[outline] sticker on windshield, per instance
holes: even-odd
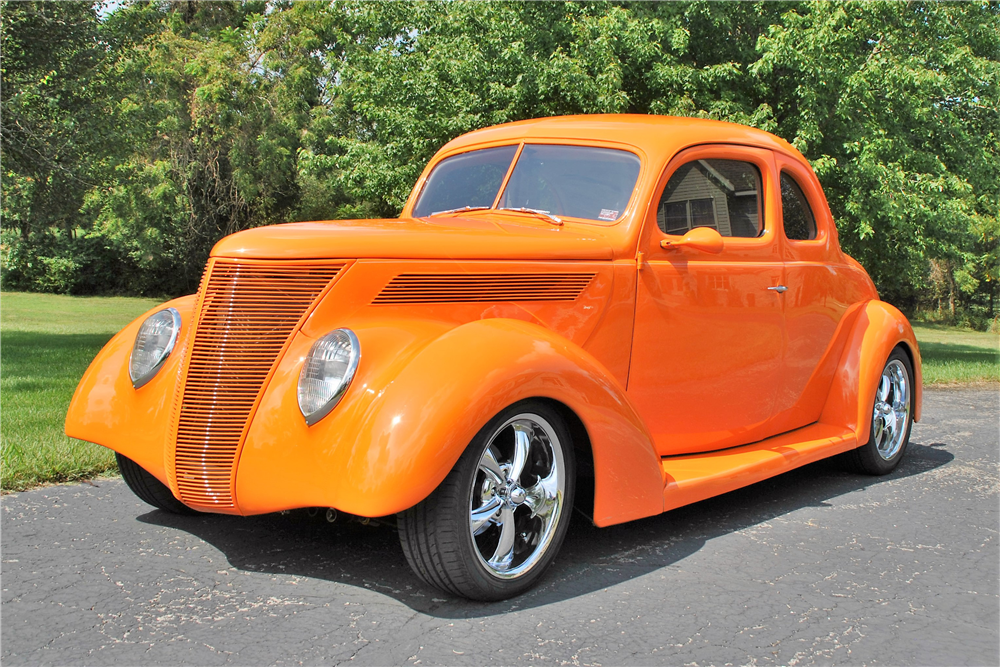
[[[619,216],[619,210],[601,209],[600,213],[598,217],[602,220],[612,221],[617,219]]]

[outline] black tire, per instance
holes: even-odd
[[[913,406],[914,394],[912,365],[908,356],[902,348],[898,347],[892,351],[884,366],[880,380],[892,366],[901,370],[905,379],[906,397],[902,402],[906,404],[906,415],[902,428],[902,439],[895,452],[887,458],[879,449],[880,433],[874,415],[877,405],[880,401],[878,388],[874,400],[869,409],[873,416],[868,442],[844,454],[845,460],[851,469],[859,473],[873,475],[885,475],[893,471],[899,464],[906,452],[913,423]]]
[[[172,494],[171,490],[155,477],[129,458],[119,453],[116,453],[117,464],[124,480],[128,486],[137,497],[152,506],[165,511],[177,514],[194,515],[200,513],[185,505]]]
[[[535,585],[553,560],[565,537],[572,513],[575,478],[575,461],[570,433],[561,416],[542,402],[528,400],[512,405],[495,416],[475,436],[448,476],[426,500],[398,515],[400,541],[407,560],[416,574],[426,583],[451,594],[475,600],[490,601],[514,597]],[[529,452],[521,474],[516,479],[506,474],[516,466],[514,454],[503,473],[507,486],[496,484],[488,469],[495,471],[504,451],[514,451],[518,437],[513,428],[532,423],[540,428],[532,431],[524,451]],[[493,502],[499,503],[494,517],[483,523],[474,537],[472,528],[473,512],[487,510]],[[508,560],[495,563],[504,541],[504,530],[510,530]],[[538,489],[552,485],[557,476],[562,478],[562,491],[539,495]],[[493,555],[488,559],[481,550],[491,551],[490,539],[498,540]],[[481,466],[490,448],[493,466]],[[542,508],[537,515],[532,507]]]

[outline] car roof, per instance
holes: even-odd
[[[671,155],[686,147],[709,143],[730,143],[778,150],[805,162],[800,153],[783,139],[765,131],[729,122],[696,118],[632,114],[602,114],[549,117],[515,122],[485,128],[462,135],[443,146],[442,151],[447,152],[484,143],[539,139],[595,140],[631,145],[650,155]]]

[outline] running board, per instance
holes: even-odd
[[[665,482],[664,495],[664,512],[740,488],[856,447],[857,441],[854,432],[842,427],[821,423],[820,422],[758,442],[721,451],[672,457],[661,460]]]

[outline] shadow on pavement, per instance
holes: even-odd
[[[801,508],[829,506],[830,499],[885,482],[920,474],[949,463],[954,457],[941,442],[925,445],[910,443],[906,458],[895,472],[885,477],[871,477],[845,472],[836,460],[821,461],[721,496],[632,523],[598,529],[577,512],[557,560],[536,588],[513,600],[487,604],[455,599],[422,584],[408,567],[392,525],[367,526],[326,522],[323,511],[312,517],[305,510],[247,518],[219,515],[183,516],[154,511],[137,518],[144,523],[174,528],[194,535],[222,551],[231,565],[241,570],[309,577],[377,591],[395,599],[421,613],[442,618],[469,618],[494,615],[517,609],[528,609],[576,597],[626,581],[671,565],[698,551],[711,539],[762,523]]]

